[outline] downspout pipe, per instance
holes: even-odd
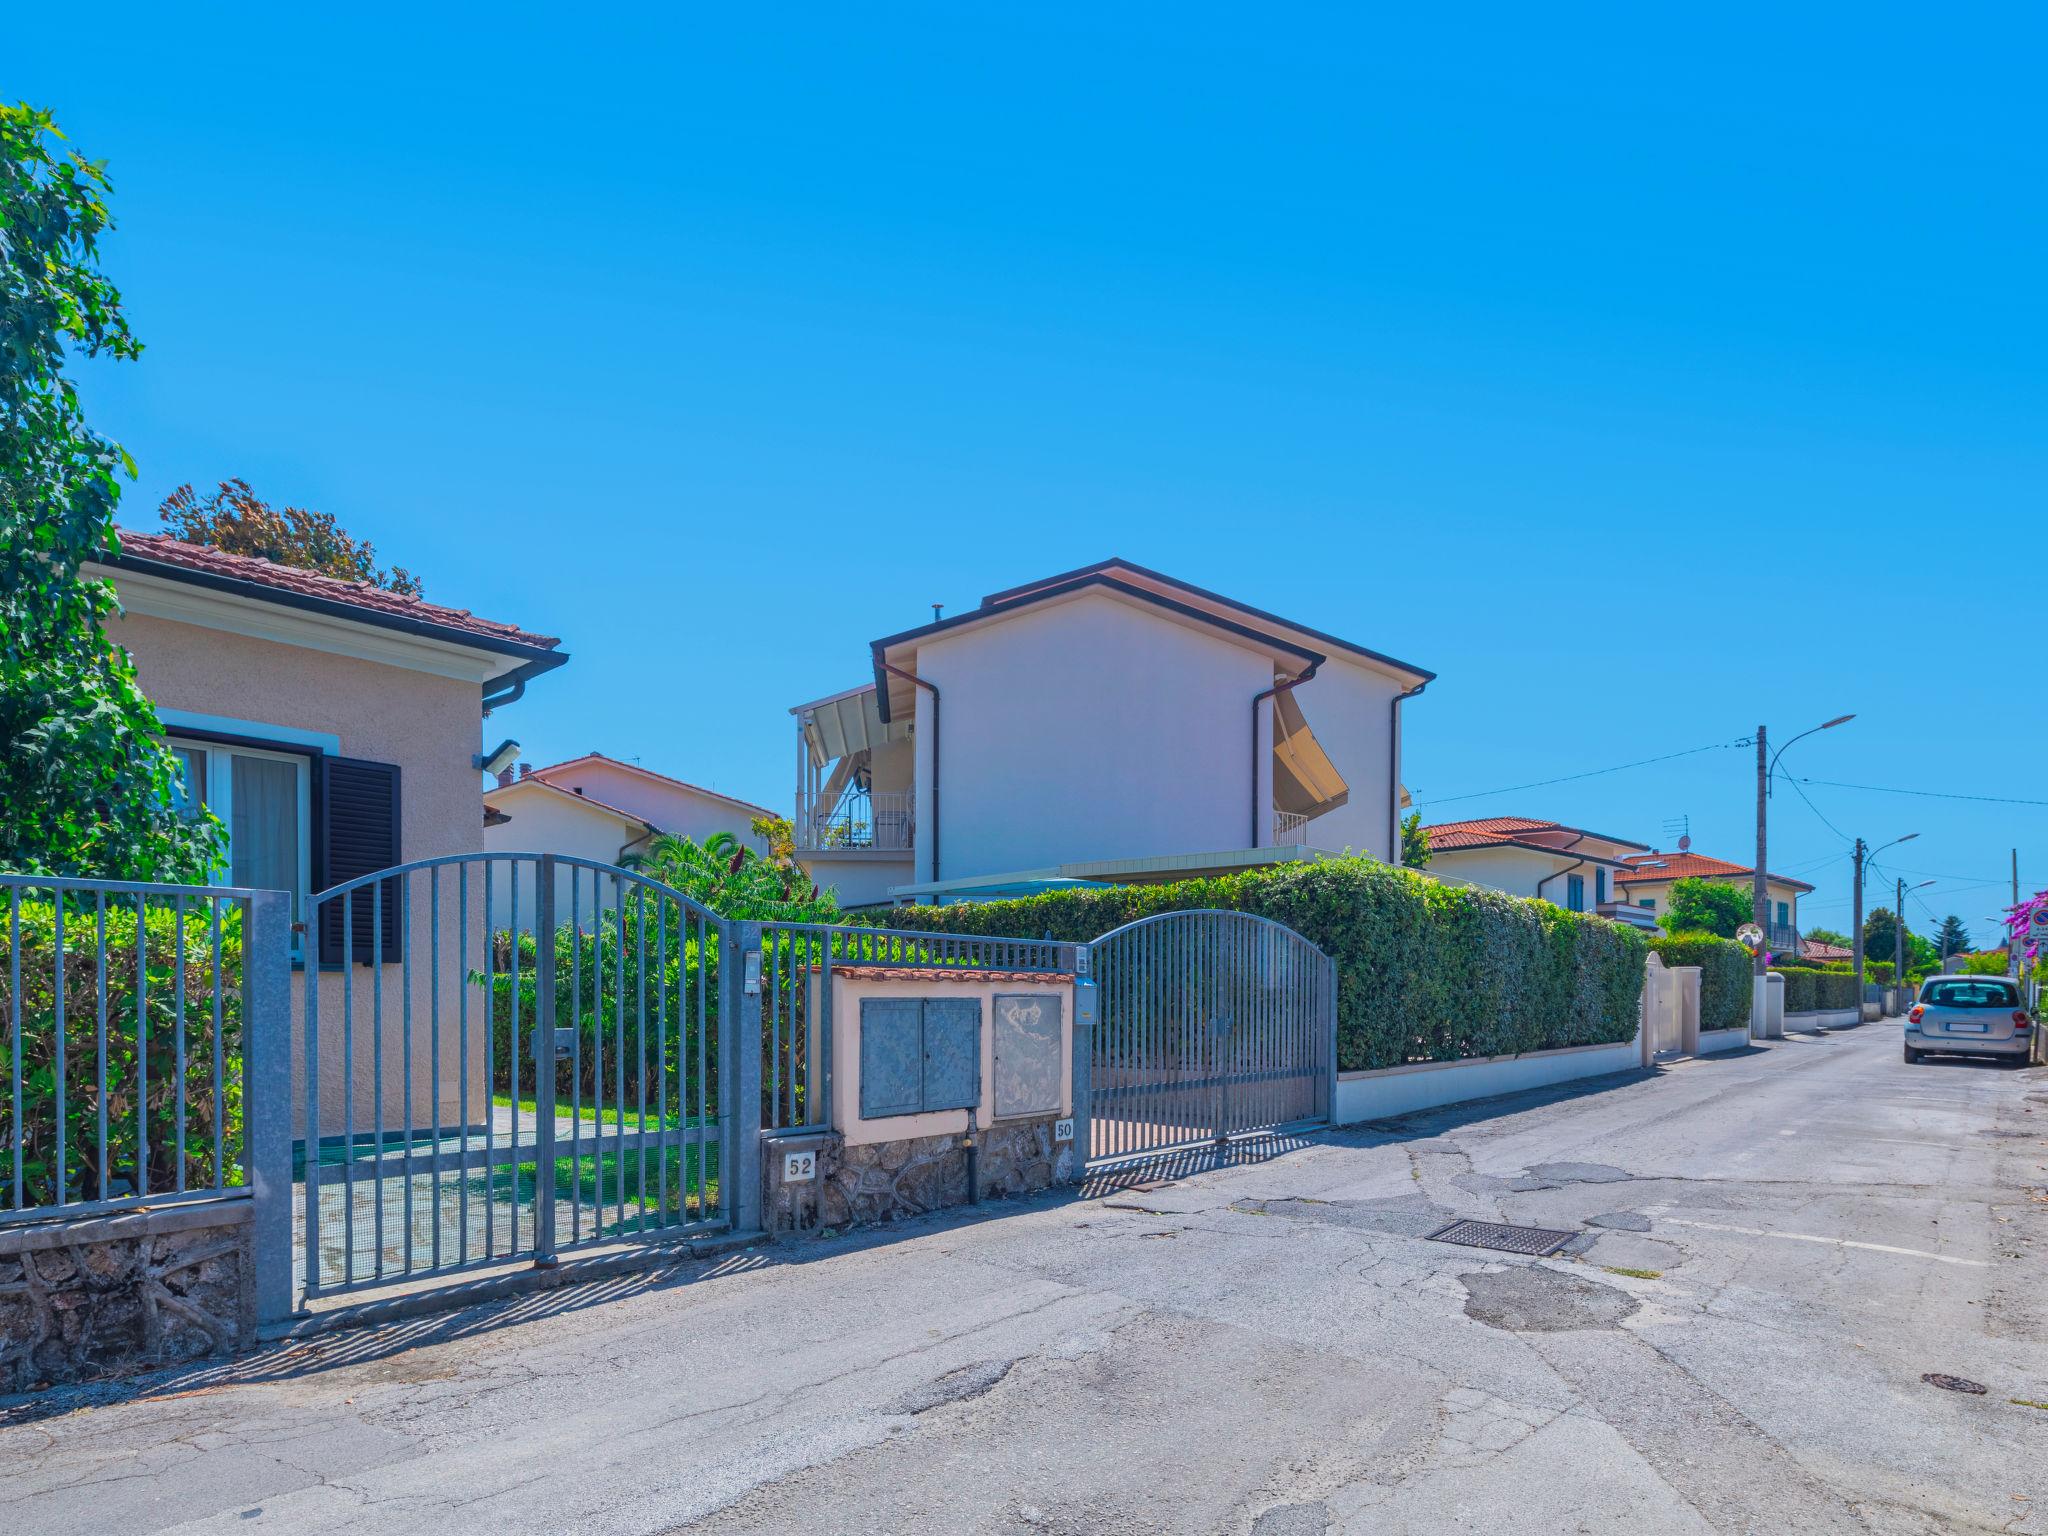
[[[1542,899],[1541,890],[1543,885],[1552,881],[1569,875],[1589,862],[1590,856],[1584,856],[1572,864],[1547,876],[1542,877],[1537,881],[1533,895],[1534,899]],[[1568,851],[1578,846],[1588,834],[1581,833],[1569,843],[1562,845],[1558,852]]]
[[[1289,691],[1314,677],[1321,664],[1319,659],[1309,664],[1298,676],[1277,683],[1257,693],[1251,702],[1251,789],[1251,836],[1248,847],[1255,848],[1261,846],[1261,810],[1257,778],[1260,756],[1257,728],[1260,706],[1280,693]]]
[[[1401,862],[1400,760],[1400,714],[1403,700],[1421,694],[1429,684],[1426,680],[1413,688],[1394,694],[1390,701],[1389,752],[1389,778],[1390,836],[1388,864],[1398,866]]]
[[[926,691],[932,699],[932,763],[930,825],[932,860],[931,879],[935,884],[940,878],[940,692],[935,685],[913,673],[883,660],[882,669]]]

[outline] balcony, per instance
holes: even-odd
[[[1292,846],[1303,843],[1303,831],[1312,816],[1276,810],[1274,814],[1274,843],[1278,846]]]
[[[1801,951],[1801,939],[1795,926],[1769,924],[1766,930],[1765,949],[1773,955],[1797,959]]]
[[[801,804],[795,828],[797,850],[861,850],[907,852],[915,846],[914,791],[871,791],[851,790],[834,798],[829,804]]]

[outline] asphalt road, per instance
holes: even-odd
[[[1903,1064],[1891,1024],[1330,1135],[1155,1189],[987,1207],[974,1219],[938,1220],[315,1342],[235,1364],[1,1408],[0,1508],[18,1531],[1051,1532],[2042,1532],[2048,1525],[2048,1069]],[[1424,1240],[1449,1215],[1587,1229],[1574,1254],[1534,1261]],[[1923,1384],[1931,1371],[1981,1382],[1981,1396]]]

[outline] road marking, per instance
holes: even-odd
[[[1904,1247],[1813,1235],[1783,1232],[1662,1217],[1658,1221],[1673,1225],[1762,1237],[1769,1237],[1922,1258],[1955,1265],[1974,1267],[1991,1267],[1989,1262],[1936,1253]]]

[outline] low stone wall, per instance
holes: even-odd
[[[770,1232],[798,1232],[885,1222],[969,1203],[965,1134],[945,1134],[847,1146],[836,1132],[769,1137],[764,1143],[764,1223]],[[1001,1121],[976,1131],[976,1179],[982,1199],[1020,1196],[1079,1179],[1080,1167],[1072,1142],[1055,1141],[1056,1116]],[[814,1155],[814,1176],[808,1180],[785,1180],[785,1157],[792,1153]]]
[[[48,1383],[76,1381],[231,1353],[254,1341],[255,1295],[250,1201],[229,1200],[134,1211],[104,1217],[0,1227],[0,1391],[26,1391]]]

